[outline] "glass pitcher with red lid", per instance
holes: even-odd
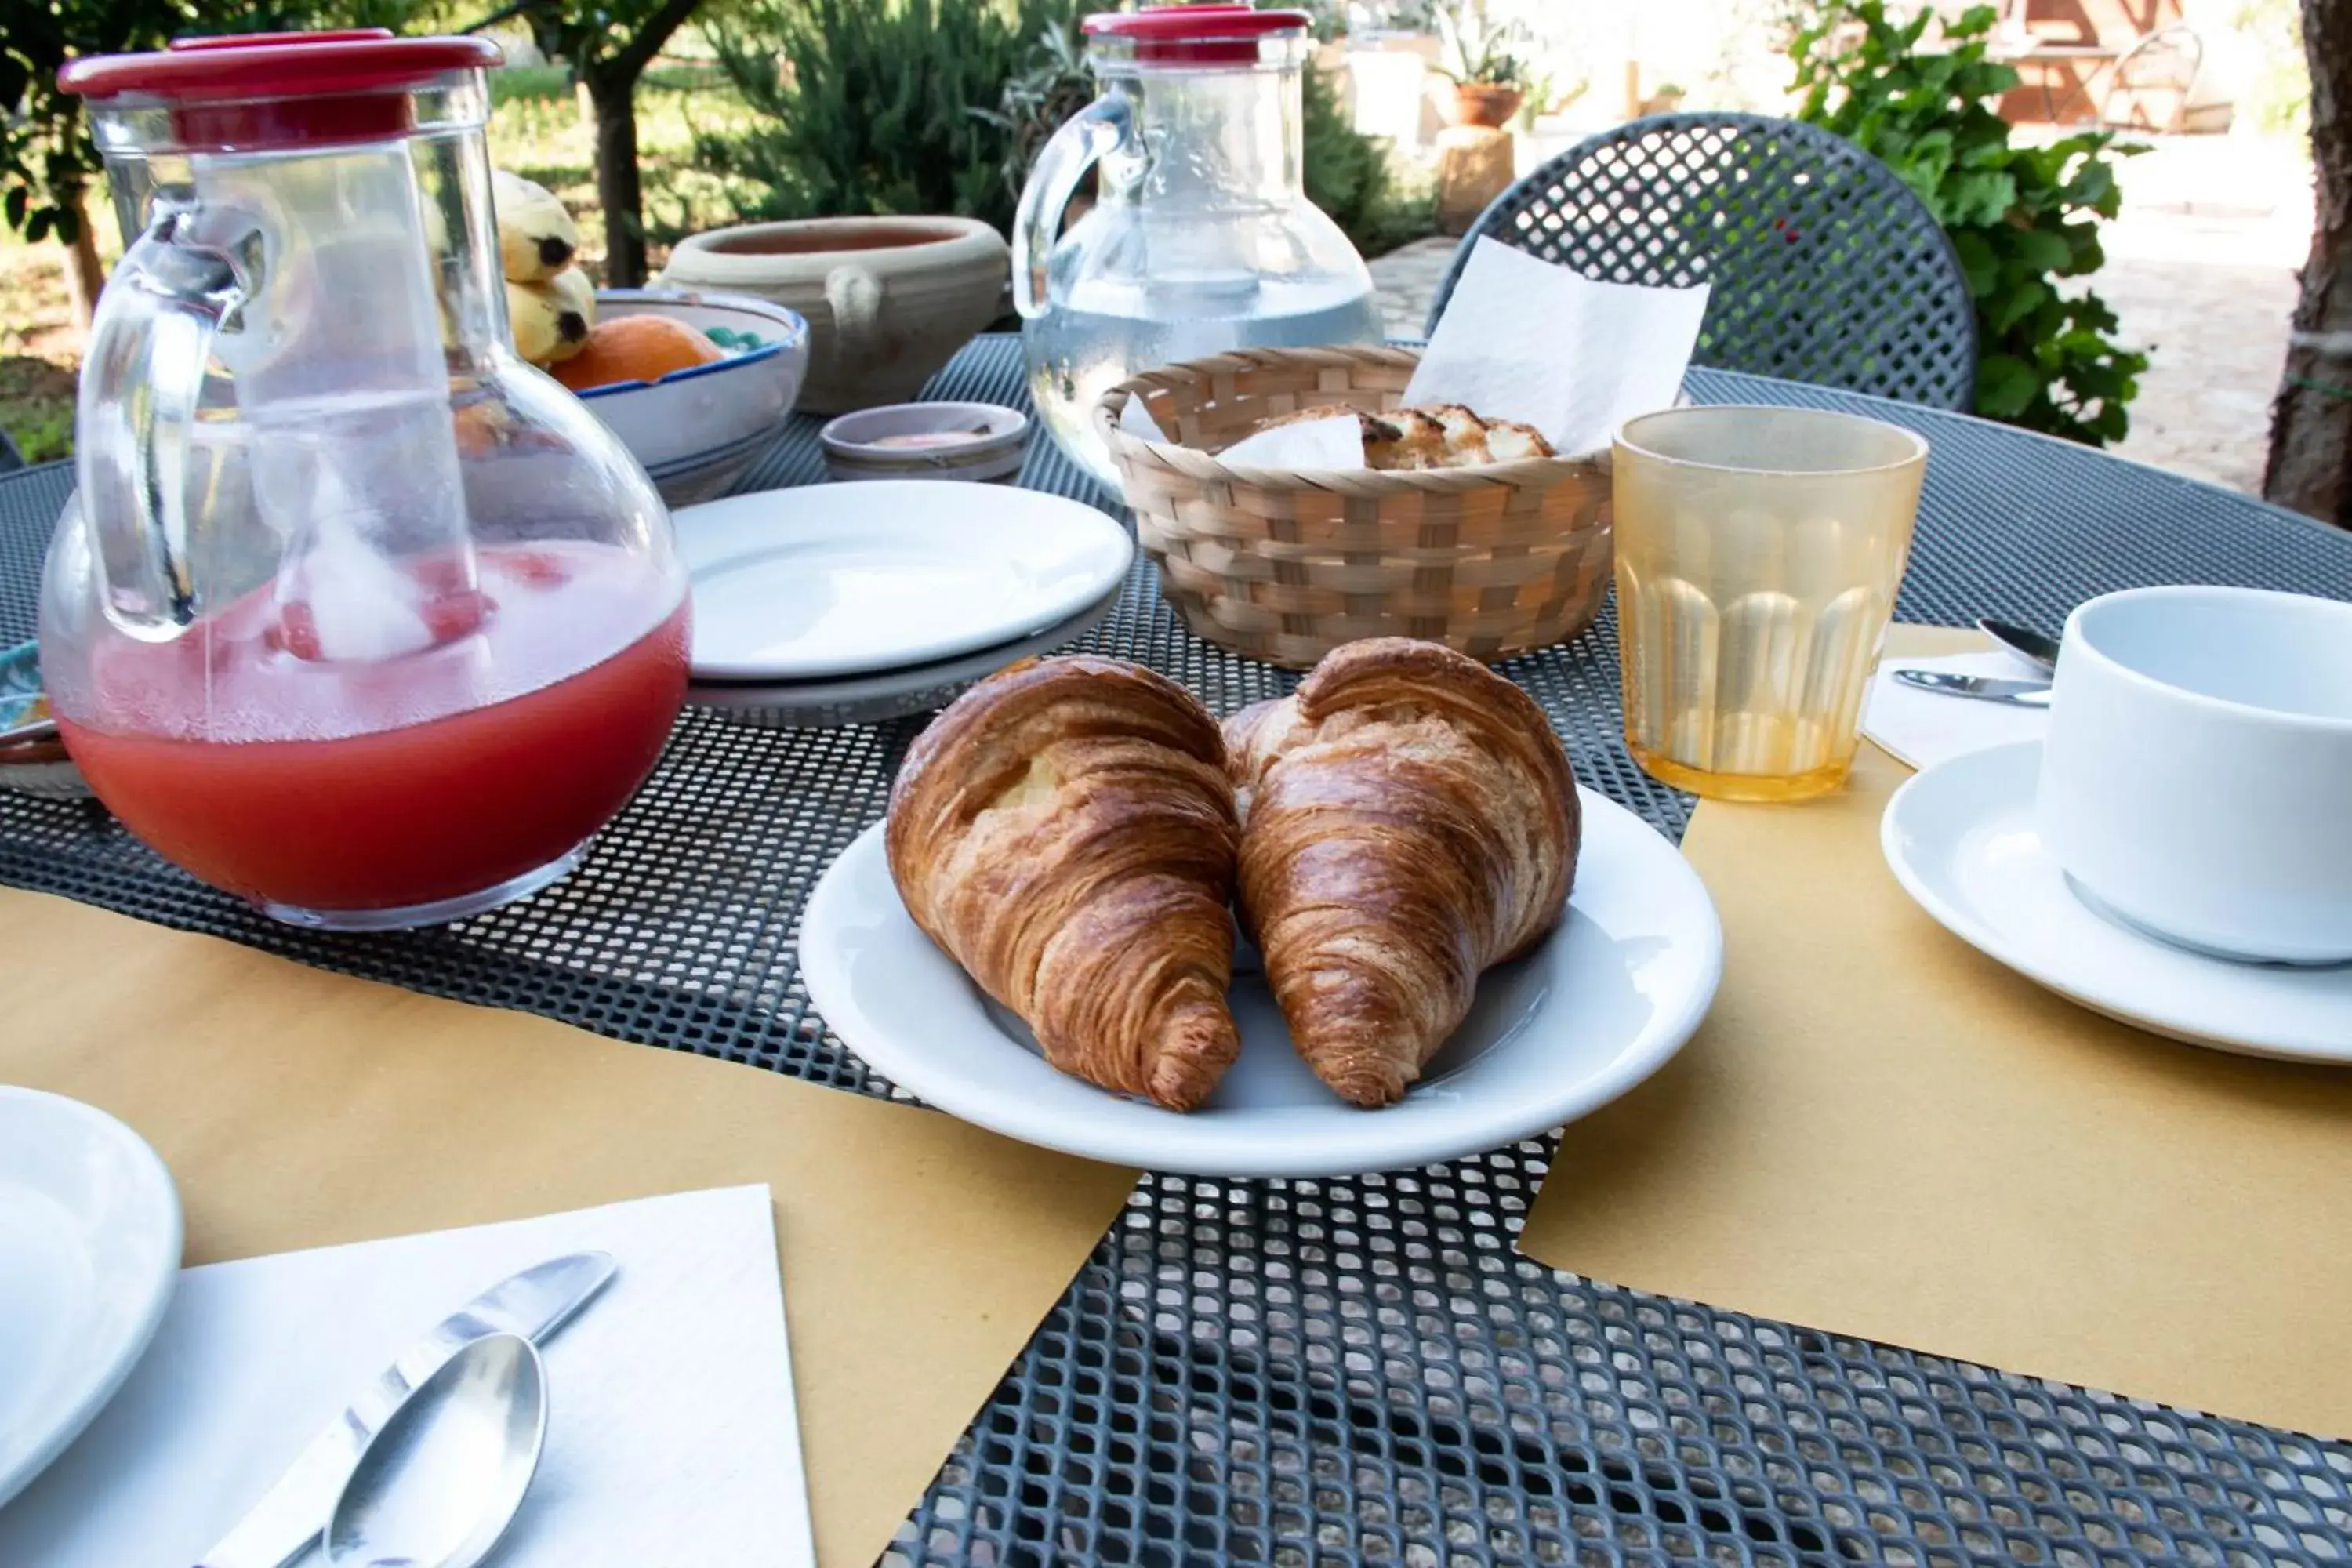
[[[1082,26],[1103,95],[1057,130],[1038,158],[1019,202],[1013,237],[1013,300],[1023,319],[1030,391],[1044,423],[1067,455],[1115,489],[1118,475],[1092,416],[1101,395],[1138,372],[1234,349],[1380,341],[1383,328],[1369,271],[1345,232],[1305,195],[1303,78],[1311,47],[1306,12],[1202,3],[1090,16]],[[1067,228],[1059,227],[1066,208],[1091,169],[1100,198]]]
[[[375,930],[456,920],[526,894],[563,874],[650,772],[676,717],[686,684],[689,605],[666,510],[642,468],[585,406],[509,347],[483,132],[493,44],[367,31],[205,39],[155,53],[72,61],[60,86],[85,96],[128,247],[99,301],[77,407],[78,489],[49,550],[40,611],[43,673],[68,750],[100,799],[141,838],[194,875],[297,924]]]

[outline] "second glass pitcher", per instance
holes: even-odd
[[[1022,195],[1013,235],[1013,291],[1022,316],[1032,398],[1064,452],[1116,489],[1117,474],[1090,418],[1106,391],[1141,370],[1234,349],[1379,341],[1382,328],[1368,269],[1346,235],[1304,195],[1302,78],[1309,45],[1306,13],[1201,4],[1089,17],[1083,26],[1105,95],[1062,127],[1043,153]],[[1098,202],[1056,238],[1055,227],[1089,167],[1097,170]]]

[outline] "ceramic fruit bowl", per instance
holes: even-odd
[[[578,395],[644,465],[666,502],[674,509],[723,495],[775,437],[796,403],[810,361],[809,325],[797,312],[762,300],[730,294],[665,289],[606,289],[597,293],[600,321],[645,313],[666,316],[691,325],[730,352],[726,359],[672,372],[653,381],[624,381],[578,391]]]

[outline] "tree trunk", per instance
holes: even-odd
[[[2352,0],[2302,0],[2303,31],[2311,79],[2311,134],[2315,180],[2315,224],[2312,248],[2304,268],[2283,380],[2273,405],[2271,445],[2263,481],[2264,498],[2339,526],[2352,527]]]
[[[65,268],[73,318],[77,327],[86,333],[91,324],[98,298],[107,276],[98,252],[84,189],[76,191],[68,205],[77,219],[75,238],[68,243]]]
[[[646,280],[646,260],[641,214],[641,187],[633,92],[638,72],[632,68],[626,72],[600,70],[584,76],[596,112],[595,144],[596,184],[605,227],[605,286],[614,288],[640,288]]]

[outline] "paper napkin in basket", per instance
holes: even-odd
[[[1406,406],[1458,405],[1490,421],[1507,421],[1533,426],[1563,457],[1602,452],[1623,420],[1673,405],[1679,394],[1709,298],[1709,287],[1667,288],[1603,282],[1483,237],[1477,241],[1401,401]],[[1219,454],[1226,461],[1259,468],[1319,469],[1365,467],[1360,426],[1354,417],[1333,417],[1274,426],[1245,437]],[[1167,440],[1140,397],[1130,397],[1119,419],[1124,431],[1144,440]]]
[[[1708,286],[1677,289],[1602,282],[1484,237],[1477,241],[1402,397],[1407,405],[1456,403],[1490,420],[1511,420],[1534,426],[1564,457],[1605,450],[1616,427],[1628,418],[1670,406],[1678,395],[1709,299]]]
[[[1564,457],[1601,451],[1624,419],[1673,405],[1690,361],[1709,294],[1706,285],[1677,289],[1601,282],[1483,237],[1477,243],[1401,401],[1407,406],[1461,405],[1484,418],[1530,425]],[[1360,427],[1351,416],[1277,426],[1248,436],[1219,454],[1223,460],[1256,467],[1313,469],[1365,467]],[[1126,428],[1147,438],[1160,438],[1139,398],[1129,403]]]
[[[1139,439],[1156,442],[1166,442],[1169,438],[1150,413],[1142,395],[1131,395],[1122,409],[1119,424],[1122,430]]]
[[[1236,465],[1299,469],[1349,468],[1365,467],[1362,424],[1354,413],[1261,429],[1219,452],[1219,461]]]
[[[1223,461],[1245,465],[1298,468],[1360,468],[1364,466],[1360,420],[1351,414],[1275,427],[1251,434],[1219,453]],[[1143,396],[1130,396],[1118,417],[1121,430],[1143,441],[1165,442],[1170,439],[1151,414]]]

